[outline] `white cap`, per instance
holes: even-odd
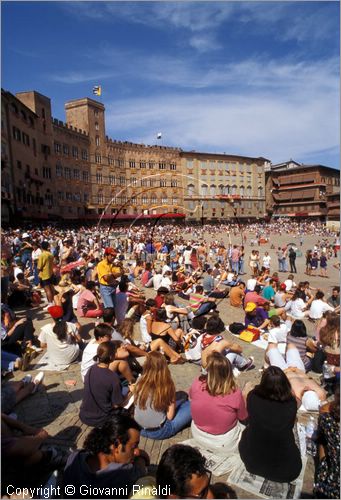
[[[26,231],[24,234],[23,232],[22,238],[29,238],[30,236]]]
[[[320,401],[316,392],[312,390],[307,390],[303,395],[302,400],[302,404],[307,411],[319,411]]]

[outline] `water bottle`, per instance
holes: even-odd
[[[159,351],[163,356],[164,354],[164,350],[162,346],[161,346],[159,350]]]
[[[323,373],[323,377],[325,381],[329,381],[327,380],[333,377],[333,374],[327,361],[324,361],[323,368],[322,367]]]
[[[316,445],[314,439],[314,435],[316,430],[314,418],[313,416],[310,416],[309,420],[305,428],[306,438],[306,453],[312,456],[315,456],[316,452]]]

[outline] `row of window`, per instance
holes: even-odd
[[[129,160],[128,162],[129,168],[134,168],[147,169],[145,168],[154,169],[157,165],[159,170],[164,170],[169,169],[173,171],[177,169],[176,163],[172,163],[160,162],[157,163],[153,162],[149,162],[143,161],[137,162],[134,160]],[[115,159],[108,155],[108,164],[113,165],[120,168],[125,168],[125,161],[122,159]],[[99,153],[95,153],[95,162],[102,165],[102,157]]]
[[[209,186],[204,184],[200,186],[200,195],[205,196],[209,195],[213,196],[218,195],[235,195],[239,194],[241,196],[252,196],[252,187],[250,186],[245,187],[240,185],[239,188],[235,185],[232,186],[228,185],[225,186],[221,185],[218,186],[214,185]],[[187,186],[187,191],[189,196],[193,196],[198,195],[194,185],[191,184]],[[258,197],[263,197],[264,193],[264,190],[262,186],[258,186],[257,191]]]
[[[54,142],[54,150],[55,154],[62,154],[66,156],[70,156],[70,146],[67,144],[62,144],[58,142]],[[71,153],[72,157],[78,159],[79,157],[79,151],[77,146],[72,146],[71,149]],[[85,149],[81,149],[81,156],[82,160],[88,160],[88,151]]]
[[[28,116],[28,118],[26,113],[22,108],[20,111],[20,116],[23,121],[27,123],[33,128],[34,126],[34,121],[32,117],[30,116]],[[18,116],[19,116],[19,110],[16,104],[12,102],[11,106],[11,110]]]
[[[23,203],[40,206],[47,205],[49,206],[53,204],[53,197],[52,193],[47,192],[43,198],[39,192],[34,195],[28,191],[28,194],[24,188],[17,187],[16,190],[17,195],[17,199],[19,203]]]
[[[133,177],[134,178],[127,179],[123,176],[119,176],[117,177],[112,174],[109,174],[108,181],[110,185],[126,186],[138,187],[136,186],[148,187],[146,186],[155,187],[159,186],[162,187],[168,187],[166,186],[174,187],[178,187],[178,181],[175,179],[171,179],[170,182],[166,180],[162,179],[161,180],[157,179],[143,179],[139,180]],[[96,174],[96,184],[102,184],[105,179],[102,173],[98,172]]]
[[[264,202],[243,201],[237,204],[236,208],[239,209],[245,208],[248,209],[255,209],[260,210],[264,209]],[[225,201],[221,200],[222,201],[215,201],[211,202],[207,201],[203,201],[199,203],[200,207],[201,205],[205,208],[211,208],[214,210],[219,209],[223,209],[226,205]],[[189,209],[192,210],[196,207],[198,206],[198,202],[193,201],[189,201],[188,204]]]
[[[56,164],[56,176],[60,178],[63,177],[66,179],[71,180],[71,179],[79,181],[81,180],[81,174],[82,176],[82,181],[86,183],[89,183],[90,178],[89,173],[88,171],[82,171],[81,173],[79,169],[72,169],[68,167],[64,167],[60,164]]]
[[[70,201],[81,202],[82,200],[82,194],[79,192],[74,193],[68,192],[58,191],[57,196],[58,197],[58,201]],[[89,194],[87,193],[83,193],[83,200],[86,204],[89,200]]]
[[[30,147],[30,136],[24,132],[23,132],[18,128],[14,126],[13,125],[12,130],[13,137],[16,141],[21,142],[28,147]],[[36,140],[32,137],[32,142],[34,151],[36,154]]]
[[[110,199],[107,199],[102,192],[99,192],[95,198],[94,196],[95,202],[102,204],[109,201],[113,204],[119,205],[123,205],[127,204],[132,205],[159,205],[157,204],[164,205],[177,205],[179,202],[178,198],[169,198],[164,196],[160,198],[158,198],[154,195],[149,196],[145,196],[129,198],[126,196],[120,196],[114,197]]]
[[[222,169],[235,171],[236,169],[241,173],[247,172],[248,173],[252,173],[253,169],[256,168],[248,164],[241,164],[231,163],[225,162],[221,160],[215,161],[211,160],[209,161],[203,160],[199,162],[199,166],[204,169],[208,168],[212,170]],[[186,163],[187,168],[194,168],[194,160],[187,160]],[[257,166],[257,170],[258,174],[263,174],[264,170],[263,166]]]

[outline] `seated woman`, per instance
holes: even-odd
[[[142,342],[140,342],[140,348],[146,351],[147,353],[151,351],[163,351],[165,355],[169,358],[171,364],[182,364],[186,361],[181,357],[181,355],[174,350],[160,337],[153,340],[150,334],[153,320],[152,310],[154,309],[155,305],[155,299],[148,299],[144,306],[140,306],[141,315],[139,325],[140,330],[141,334]]]
[[[31,307],[33,302],[32,293],[32,287],[29,281],[25,276],[24,272],[19,272],[16,276],[15,280],[10,285],[10,294],[8,298],[8,304],[11,308],[18,307]]]
[[[290,332],[288,333],[286,342],[287,344],[287,349],[290,344],[296,347],[298,351],[302,361],[304,368],[299,369],[305,369],[305,371],[309,371],[311,368],[311,360],[315,351],[316,353],[317,347],[316,342],[311,338],[308,337],[306,327],[303,321],[299,320],[295,320],[292,325]]]
[[[142,375],[134,387],[133,391],[135,398],[135,419],[142,428],[141,435],[152,439],[160,440],[166,439],[176,434],[181,430],[189,425],[191,420],[190,405],[188,400],[180,399],[176,400],[175,386],[165,358],[161,353],[153,351],[149,354],[143,367],[143,371]]]
[[[332,316],[327,324],[327,325],[320,329],[320,342],[325,352],[326,360],[328,364],[336,375],[339,379],[340,369],[340,333],[339,316],[338,319],[338,323],[334,322],[334,318]]]
[[[47,352],[49,360],[49,369],[60,371],[69,367],[69,365],[77,360],[80,350],[80,345],[82,344],[82,340],[79,334],[76,326],[72,323],[67,322],[63,320],[63,308],[60,306],[50,306],[48,311],[54,320],[54,323],[45,324],[42,328],[38,338],[42,348],[47,348]]]
[[[155,320],[151,320],[150,331],[150,335],[152,340],[156,340],[162,338],[168,345],[171,340],[176,344],[181,344],[181,340],[183,335],[183,330],[179,328],[174,330],[171,325],[167,321],[167,314],[165,309],[160,308],[155,311]]]
[[[302,466],[300,452],[295,442],[293,431],[296,419],[297,409],[297,404],[292,392],[290,384],[284,372],[279,367],[271,366],[263,372],[261,382],[247,395],[247,409],[249,417],[248,425],[243,432],[239,444],[239,450],[240,456],[248,472],[265,478],[271,481],[282,482],[290,482],[299,476]]]
[[[173,293],[170,293],[165,296],[164,302],[161,307],[166,310],[167,316],[167,322],[169,322],[174,330],[180,327],[184,332],[188,330],[188,319],[193,317],[193,313],[189,312],[191,311],[185,307],[178,307],[176,306]]]
[[[340,406],[340,388],[338,385],[335,392],[334,400],[321,408],[318,423],[318,462],[315,471],[314,494],[314,498],[340,498]]]
[[[191,407],[192,421],[191,428],[193,437],[202,447],[229,455],[238,453],[238,444],[242,430],[241,422],[245,422],[248,416],[241,390],[237,386],[233,376],[232,366],[229,360],[220,353],[214,352],[207,357],[206,375],[202,375],[193,382],[189,392]]]
[[[115,361],[116,347],[114,343],[106,341],[99,344],[97,350],[97,354],[95,357],[96,364],[92,365],[86,373],[84,381],[84,391],[79,416],[82,422],[90,426],[101,426],[113,415],[116,408],[125,404],[128,398],[123,395],[119,377],[115,372],[110,369],[110,365]]]
[[[2,304],[1,311],[1,347],[3,351],[15,354],[16,356],[21,358],[26,348],[29,350],[33,349],[38,350],[40,349],[35,347],[36,339],[34,335],[35,328],[34,328],[32,320],[29,318],[23,318],[18,320],[13,312],[6,306]],[[18,341],[23,343],[19,345]]]
[[[88,281],[84,290],[80,294],[78,298],[77,307],[77,313],[79,317],[96,318],[100,318],[103,314],[103,308],[99,300],[96,290],[96,284],[92,281]]]

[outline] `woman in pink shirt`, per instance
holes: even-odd
[[[89,281],[86,285],[86,289],[82,291],[78,299],[77,308],[77,314],[79,317],[98,318],[103,315],[103,309],[100,303],[96,293],[96,287],[95,282]]]
[[[189,392],[191,405],[192,423],[191,427],[193,438],[204,448],[229,456],[238,455],[238,444],[243,427],[239,422],[246,422],[248,415],[242,393],[237,386],[233,376],[232,366],[227,358],[220,353],[214,352],[207,359],[206,374],[194,380]],[[231,460],[231,468],[233,465]]]

